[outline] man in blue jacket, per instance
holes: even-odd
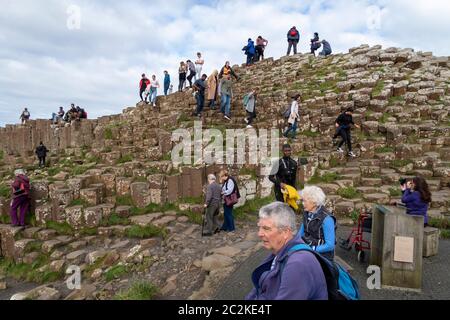
[[[299,237],[295,237],[296,231],[296,226],[295,213],[286,203],[276,202],[261,208],[259,212],[259,220],[258,224],[259,230],[258,235],[263,242],[263,246],[272,252],[252,274],[252,279],[254,286],[253,290],[246,296],[246,300],[328,300],[328,294],[326,280],[321,265],[313,253],[306,251],[290,251],[291,248],[299,244],[304,244],[303,240]]]
[[[169,76],[168,71],[164,71],[164,95],[167,96],[170,85],[170,74]]]
[[[294,26],[288,31],[287,36],[288,46],[287,55],[290,55],[291,49],[293,47],[294,54],[297,54],[297,45],[300,39],[300,35],[298,30],[297,30],[295,26]]]
[[[250,38],[249,37],[247,46],[244,47],[243,50],[247,56],[247,60],[246,65],[248,66],[252,64],[253,63],[256,51],[255,44],[254,46],[254,41]]]

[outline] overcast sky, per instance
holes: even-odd
[[[450,56],[450,1],[446,0],[305,0],[212,0],[112,1],[96,0],[0,0],[0,125],[17,122],[23,107],[28,107],[33,118],[47,118],[61,106],[67,109],[71,102],[86,108],[90,118],[121,112],[124,107],[134,106],[138,99],[138,83],[141,73],[154,74],[161,80],[164,70],[168,70],[177,87],[177,68],[180,60],[194,59],[197,51],[201,51],[205,58],[204,71],[209,74],[213,69],[219,69],[227,59],[234,65],[246,61],[241,50],[249,37],[255,39],[259,34],[270,41],[265,56],[277,58],[286,53],[286,32],[295,24],[301,32],[300,52],[306,52],[313,32],[318,32],[321,38],[328,40],[335,52],[348,52],[348,48],[364,44],[413,48],[418,51],[431,51],[438,56]]]

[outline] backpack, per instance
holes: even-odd
[[[329,300],[359,300],[360,298],[359,290],[357,282],[353,278],[344,268],[334,261],[331,261],[324,257],[319,253],[315,251],[309,246],[305,244],[298,244],[289,249],[289,254],[298,251],[308,251],[314,254],[321,266],[325,276]]]
[[[282,110],[282,114],[283,118],[288,119],[290,117],[291,111],[291,106],[289,105],[283,112]]]
[[[291,29],[290,34],[290,36],[295,37],[298,35],[298,31],[295,29]]]
[[[246,94],[243,99],[243,104],[244,108],[246,107],[250,99],[250,95],[248,94]]]

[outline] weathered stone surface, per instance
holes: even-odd
[[[72,252],[67,255],[66,258],[70,263],[75,264],[79,264],[84,261],[86,256],[87,252],[86,250],[78,250],[73,252]]]
[[[96,207],[92,207],[84,209],[84,223],[86,227],[91,228],[99,226],[99,225],[102,220],[102,215],[103,211],[102,207],[98,206],[94,206]]]
[[[144,182],[134,182],[136,183],[132,183],[130,187],[131,191],[131,196],[133,200],[133,202],[137,207],[141,208],[145,207],[151,203],[151,197],[149,188],[149,184]]]
[[[134,216],[130,218],[131,222],[138,225],[145,226],[152,224],[153,220],[157,220],[163,216],[163,213],[151,213],[153,214],[149,214],[138,216]]]
[[[83,226],[84,222],[83,217],[84,217],[83,212],[83,206],[75,206],[71,207],[65,208],[67,223],[76,229],[80,228]]]
[[[153,221],[152,223],[154,226],[161,227],[165,226],[171,222],[176,220],[176,217],[172,216],[163,216],[163,217]]]
[[[46,253],[50,253],[51,252],[57,247],[63,244],[62,243],[62,242],[58,240],[46,240],[42,245],[42,251]]]
[[[27,292],[19,293],[16,294],[11,297],[10,300],[58,300],[61,296],[60,292],[56,289],[44,286],[42,286]]]
[[[104,258],[107,254],[108,253],[104,250],[98,250],[96,251],[90,252],[90,253],[86,255],[85,261],[88,265],[92,265],[93,264],[99,259]]]
[[[223,247],[217,248],[210,250],[211,253],[216,254],[222,255],[224,256],[231,257],[231,258],[235,256],[241,252],[241,249],[234,247],[228,246]]]
[[[211,272],[211,271],[227,267],[233,264],[233,259],[229,257],[222,255],[218,254],[214,254],[203,258],[202,263],[202,268],[203,270]]]

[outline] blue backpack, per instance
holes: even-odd
[[[359,300],[360,297],[358,285],[356,282],[346,270],[336,262],[332,262],[315,251],[309,246],[305,244],[298,244],[289,249],[289,254],[298,251],[308,251],[314,254],[321,266],[325,276],[329,300]]]

